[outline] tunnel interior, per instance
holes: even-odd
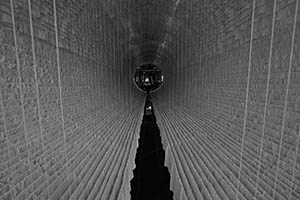
[[[155,118],[161,141],[157,140],[164,159],[162,166],[167,167],[170,178],[167,193],[175,199],[186,200],[200,199],[207,200],[282,200],[300,200],[300,15],[299,0],[92,0],[0,0],[0,199],[8,200],[39,199],[117,199],[126,200],[131,199],[132,184],[135,179],[134,169],[140,168],[135,161],[145,114],[150,112],[145,110],[145,93],[139,91],[133,78],[138,67],[150,64],[159,67],[163,75],[163,83],[160,88],[151,94],[152,107],[155,111]]]

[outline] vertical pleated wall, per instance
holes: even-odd
[[[172,43],[176,61],[174,65],[169,67],[172,72],[172,76],[167,77],[163,87],[155,97],[156,114],[161,131],[166,152],[166,163],[171,175],[171,188],[175,194],[175,199],[211,199],[215,200],[236,199],[282,199],[295,200],[300,198],[300,159],[299,138],[300,112],[299,108],[300,88],[299,48],[300,28],[299,1],[271,0],[267,1],[255,0],[247,1],[207,1],[207,6],[199,1],[181,1],[175,15],[178,19],[181,15],[190,18],[177,33],[181,40]],[[195,33],[190,26],[199,27],[199,32]]]
[[[0,5],[0,139],[0,199],[130,199],[130,188],[129,183],[133,175],[135,153],[142,114],[143,98],[137,94],[131,80],[130,59],[125,57],[123,53],[129,50],[126,41],[127,34],[120,35],[121,26],[109,9],[95,1],[76,1],[30,0],[1,0]]]

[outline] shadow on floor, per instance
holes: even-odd
[[[131,186],[131,200],[173,200],[173,193],[170,189],[170,175],[167,167],[164,166],[165,152],[162,146],[159,128],[157,126],[152,103],[147,99],[145,104],[144,114],[142,123],[140,131],[139,146],[137,149],[136,157],[135,159],[136,167],[133,171],[134,177],[130,182]],[[151,105],[151,110],[146,108]]]

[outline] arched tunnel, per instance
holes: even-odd
[[[205,200],[300,200],[300,192],[300,16],[299,0],[0,0],[0,199],[7,200],[65,199],[114,200],[144,199]],[[163,83],[157,91],[146,94],[137,89],[134,79],[136,69],[146,65],[154,65],[159,67],[163,75]]]

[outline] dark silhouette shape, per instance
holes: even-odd
[[[139,145],[135,159],[136,167],[133,171],[134,176],[131,182],[131,200],[173,200],[173,193],[170,189],[170,175],[167,167],[164,166],[165,152],[162,146],[159,128],[156,123],[156,119],[154,113],[153,105],[151,101],[150,93],[147,92],[147,95],[145,103],[143,120],[140,132]],[[151,112],[148,111],[151,106]]]

